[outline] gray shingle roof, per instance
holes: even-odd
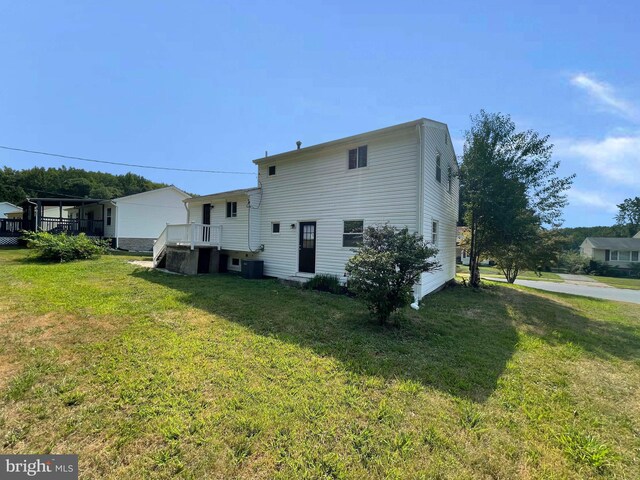
[[[590,242],[594,248],[600,249],[621,250],[640,250],[640,238],[624,238],[602,237],[588,237],[584,240]]]

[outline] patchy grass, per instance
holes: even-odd
[[[605,277],[599,276],[594,276],[593,278],[598,281],[609,285],[614,287],[627,289],[640,290],[640,279],[628,278]]]
[[[251,281],[229,275],[186,277],[153,272],[127,264],[128,256],[107,256],[99,260],[50,265],[24,260],[24,250],[0,250],[0,270],[5,295],[0,306],[0,362],[4,367],[0,372],[0,443],[3,453],[79,453],[82,478],[604,478],[640,478],[640,306],[535,291],[516,286],[493,285],[478,291],[453,287],[428,298],[419,313],[407,309],[392,327],[378,327],[354,299],[282,286],[274,281]]]

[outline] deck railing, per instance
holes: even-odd
[[[103,224],[104,224],[103,220],[79,219],[75,219],[51,217],[41,217],[39,228],[41,231],[45,231],[53,233],[65,233],[75,235],[81,233],[91,236],[103,236],[104,232]]]
[[[196,247],[216,247],[220,250],[222,243],[222,226],[217,226],[191,222],[188,224],[168,224],[155,242],[153,247],[154,263],[159,260],[166,246],[189,246],[192,250]]]
[[[5,237],[17,237],[21,235],[20,231],[22,230],[22,219],[0,219],[0,236]]]

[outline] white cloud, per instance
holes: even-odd
[[[580,190],[574,187],[567,192],[569,200],[571,204],[592,207],[614,213],[618,211],[615,202],[609,200],[601,194],[596,192]]]
[[[564,139],[556,142],[555,153],[562,156],[577,158],[590,170],[598,174],[605,179],[621,185],[631,185],[636,186],[640,185],[640,134],[621,136],[610,136],[600,140],[588,140]]]
[[[586,74],[583,73],[572,76],[571,80],[571,84],[583,90],[594,100],[611,111],[630,119],[635,120],[639,120],[638,110],[635,105],[619,97],[616,93],[614,87],[605,82],[597,80]]]

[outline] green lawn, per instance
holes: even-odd
[[[533,280],[557,282],[563,282],[563,279],[557,274],[549,272],[543,272],[539,275],[532,271],[521,271],[516,279],[525,280]],[[495,267],[490,267],[480,267],[481,277],[490,278],[505,278],[503,273]],[[468,266],[457,265],[457,272],[463,274],[468,274]]]
[[[628,278],[605,277],[597,276],[593,276],[594,280],[607,284],[614,287],[621,288],[629,289],[640,290],[640,279]]]
[[[82,478],[354,478],[546,478],[640,478],[640,306],[540,292],[515,286],[493,285],[479,291],[452,287],[428,298],[419,312],[407,310],[396,326],[378,327],[354,299],[285,287],[272,280],[252,281],[229,275],[187,277],[150,271],[127,264],[127,256],[113,256],[94,261],[47,265],[26,260],[24,250],[0,249],[0,277],[4,283],[0,310],[0,450],[4,453],[78,453]]]

